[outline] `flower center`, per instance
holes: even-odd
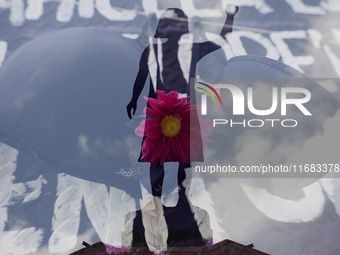
[[[162,134],[166,137],[171,137],[176,136],[179,132],[181,128],[180,118],[170,115],[170,116],[168,115],[164,117],[161,124],[160,123],[162,130]]]

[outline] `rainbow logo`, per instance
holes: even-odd
[[[222,107],[222,102],[220,97],[215,89],[211,86],[207,84],[200,82],[196,82],[198,83],[205,86],[215,93],[217,97],[218,98],[221,105]],[[197,88],[202,90],[208,94],[213,100],[215,104],[216,105],[217,105],[216,101],[214,97],[211,92],[210,92],[206,89],[199,87],[197,87]]]

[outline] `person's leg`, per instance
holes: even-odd
[[[164,176],[164,166],[157,163],[157,164],[151,167],[150,168],[150,178],[152,191],[152,195],[154,196],[161,197],[162,193],[162,189]]]
[[[189,167],[189,164],[179,164],[178,173],[178,192],[179,198],[177,206],[178,206],[185,210],[191,211],[188,198],[187,195],[188,195],[186,191],[191,187],[185,187],[188,186],[184,183],[187,177],[185,170],[185,169]]]
[[[182,164],[179,164],[178,171],[178,176],[177,181],[178,179],[178,185],[180,186],[186,178],[186,174],[185,171],[186,165]]]
[[[164,166],[157,163],[155,166],[150,167],[150,178],[152,194],[152,198],[147,205],[144,206],[141,210],[141,218],[144,229],[144,237],[146,244],[151,252],[158,254],[163,254],[167,247],[168,229],[164,214],[163,206],[161,197],[162,193],[162,189],[164,176]]]

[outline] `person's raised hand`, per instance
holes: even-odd
[[[239,7],[234,4],[230,3],[231,4],[226,5],[225,9],[225,13],[228,15],[234,15],[238,12],[239,8]]]

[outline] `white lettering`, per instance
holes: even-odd
[[[137,210],[134,200],[122,190],[110,186],[110,195],[104,184],[95,183],[83,180],[78,178],[63,174],[58,174],[58,180],[57,193],[58,197],[55,203],[54,210],[54,215],[52,223],[53,232],[49,241],[49,253],[63,253],[71,249],[76,245],[80,219],[81,202],[84,197],[85,206],[87,214],[93,226],[102,242],[119,247],[122,239],[121,232],[124,228],[125,216],[128,212]]]
[[[264,15],[275,11],[265,2],[265,0],[238,0],[238,1],[234,3],[236,4],[240,7],[241,6],[246,6],[253,7],[260,13]],[[233,1],[228,0],[222,0],[222,6],[223,8],[229,3]]]
[[[317,6],[311,6],[305,5],[303,1],[301,0],[285,0],[291,7],[295,13],[311,14],[318,15],[325,15],[326,13],[321,7]]]
[[[21,26],[25,20],[24,13],[24,4],[23,0],[12,0],[11,3],[10,10],[10,14],[9,19],[12,25],[15,26]]]
[[[79,17],[86,18],[92,18],[94,14],[94,0],[79,0],[78,10],[79,16]]]
[[[313,64],[315,60],[313,56],[294,56],[290,50],[287,43],[285,43],[284,39],[303,39],[307,38],[307,36],[306,31],[302,30],[297,30],[299,31],[290,31],[274,32],[270,34],[270,37],[276,46],[282,58],[282,61],[286,64],[300,71],[300,72],[304,72],[303,71],[300,67],[302,65],[309,65]]]
[[[278,119],[265,119],[265,121],[271,121],[272,123],[272,127],[274,127],[274,121],[281,121]]]
[[[249,87],[248,90],[248,107],[250,111],[254,114],[259,115],[268,115],[272,114],[276,110],[278,102],[277,97],[277,88],[273,88],[272,97],[272,105],[270,109],[266,110],[258,110],[254,108],[253,101],[253,91],[251,87]]]
[[[325,52],[331,63],[338,77],[340,77],[340,60],[331,49],[329,45],[325,44],[323,47]],[[331,30],[335,39],[339,45],[340,47],[340,30],[338,29],[333,29],[335,28],[331,29]]]
[[[57,21],[62,22],[68,22],[72,19],[75,2],[74,1],[66,0],[62,0],[57,9],[56,18]]]
[[[248,126],[253,127],[262,127],[264,125],[264,121],[260,119],[252,119],[248,121]],[[257,125],[253,125],[249,124],[252,122],[259,122],[262,124],[255,126]]]
[[[297,88],[282,88],[281,91],[281,115],[286,115],[286,108],[287,104],[294,104],[306,115],[313,115],[301,104],[308,102],[311,98],[311,94],[307,89],[301,88],[295,87]],[[287,93],[301,93],[305,95],[305,97],[300,99],[287,99]]]
[[[294,127],[298,125],[296,124],[298,124],[296,120],[292,119],[284,119],[286,120],[282,120],[281,125],[284,127]],[[286,125],[283,123],[287,122],[289,122],[287,121],[294,122],[294,125]]]
[[[235,56],[246,55],[247,55],[246,49],[243,46],[243,44],[241,40],[241,37],[245,37],[251,39],[256,42],[258,43],[265,48],[266,52],[266,57],[276,60],[279,60],[280,56],[278,52],[275,47],[269,39],[262,36],[261,34],[250,31],[234,31],[228,35],[228,41],[231,46]]]
[[[0,41],[0,68],[2,64],[5,59],[7,51],[7,42],[3,41]]]
[[[25,15],[26,19],[31,20],[37,20],[42,16],[43,12],[43,0],[28,0],[27,3],[27,7],[25,11]]]
[[[227,124],[228,122],[228,120],[224,119],[214,119],[213,122],[213,127],[217,126],[215,125],[218,124]]]
[[[244,118],[243,122],[233,122],[232,118],[230,121],[230,126],[233,127],[233,123],[235,125],[243,125],[244,128],[245,126],[245,120]]]
[[[101,15],[110,20],[115,20],[124,21],[133,20],[136,16],[136,12],[133,10],[127,10],[119,11],[115,9],[115,8],[111,6],[110,0],[96,0],[97,9]]]

